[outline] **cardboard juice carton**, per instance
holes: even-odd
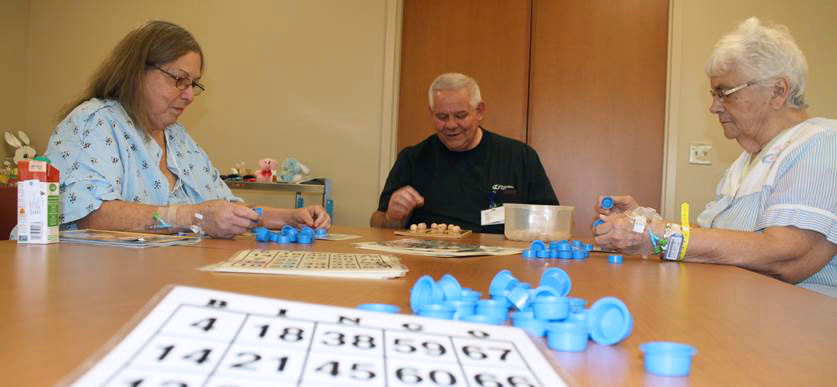
[[[33,160],[23,160],[18,163],[18,172],[19,180],[17,184],[18,192],[18,222],[17,227],[18,243],[45,244],[59,242],[59,219],[60,213],[59,172],[56,168],[49,164],[49,160],[44,158],[37,158]]]

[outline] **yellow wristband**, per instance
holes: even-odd
[[[688,202],[681,203],[681,217],[683,240],[682,248],[680,252],[678,260],[683,260],[687,249],[690,236],[689,217],[689,206]]]

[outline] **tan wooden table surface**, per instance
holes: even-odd
[[[589,304],[604,296],[616,296],[626,303],[634,317],[634,328],[629,338],[613,347],[591,344],[584,353],[545,352],[570,385],[709,385],[714,386],[771,385],[800,386],[837,384],[837,300],[737,268],[713,265],[673,263],[627,256],[621,265],[608,264],[605,254],[594,254],[587,260],[525,260],[518,256],[460,258],[400,257],[410,270],[405,278],[390,280],[357,280],[304,277],[206,273],[195,268],[224,260],[240,249],[280,247],[257,243],[252,237],[242,236],[232,240],[204,240],[200,245],[136,250],[74,244],[18,245],[14,242],[0,242],[0,386],[52,385],[73,371],[117,333],[166,284],[187,285],[290,300],[351,307],[370,302],[394,304],[409,312],[409,289],[419,276],[453,274],[463,285],[486,293],[491,278],[500,269],[510,269],[520,280],[536,284],[544,268],[557,265],[568,272],[572,280],[571,296],[586,298]],[[698,347],[691,375],[685,378],[657,377],[644,372],[639,344],[656,340],[679,341]],[[391,230],[337,227],[331,231],[363,235],[362,239],[341,242],[317,241],[313,246],[293,248],[340,252],[357,252],[352,242],[395,239]],[[504,240],[501,235],[469,235],[464,241],[496,245],[524,245]]]

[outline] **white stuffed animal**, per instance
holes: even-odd
[[[7,131],[5,134],[5,139],[8,144],[15,148],[14,162],[17,163],[22,160],[29,159],[33,159],[36,155],[35,149],[30,146],[30,138],[22,131],[18,131],[18,137],[16,137],[11,133]]]

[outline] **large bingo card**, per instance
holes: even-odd
[[[482,387],[552,387],[566,385],[523,331],[517,328],[438,320],[400,314],[391,315],[352,309],[301,303],[195,288],[177,286],[173,288],[132,330],[93,366],[70,384],[77,386],[215,386],[459,386]]]

